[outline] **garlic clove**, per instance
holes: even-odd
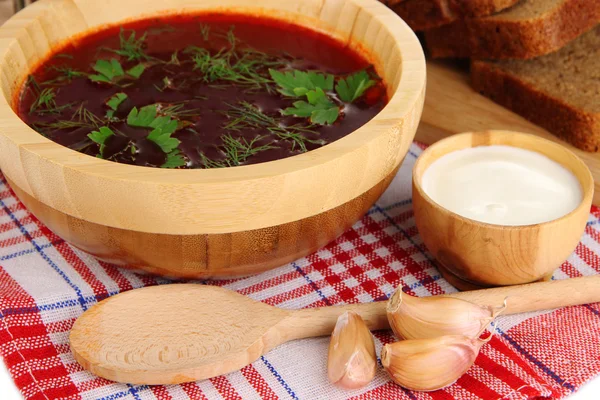
[[[346,312],[339,317],[331,337],[328,355],[328,380],[340,387],[348,389],[355,389],[367,385],[375,376],[377,364],[375,346],[372,334],[361,317],[357,314],[352,312]]]
[[[450,335],[431,339],[425,339],[407,340],[385,345],[381,352],[381,358],[382,364],[394,382],[408,389],[418,391],[431,391],[440,389],[451,385],[467,371],[473,364],[481,347],[488,340],[482,340],[461,335]]]
[[[387,316],[392,329],[398,338],[407,339],[423,339],[449,335],[465,335],[471,337],[477,337],[489,324],[496,316],[502,312],[505,306],[499,308],[485,307],[460,299],[449,297],[414,297],[402,292],[400,287],[389,300],[387,307]]]

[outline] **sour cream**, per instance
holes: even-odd
[[[474,147],[456,151],[440,157],[429,166],[422,176],[422,187],[426,194],[441,206],[455,213],[467,218],[491,224],[517,226],[541,223],[557,219],[571,212],[581,203],[583,195],[582,187],[573,173],[560,164],[537,152],[504,145]]]

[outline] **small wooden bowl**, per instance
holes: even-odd
[[[590,170],[575,154],[558,144],[532,135],[506,131],[487,131],[475,133],[465,133],[452,136],[438,142],[424,151],[416,162],[413,172],[413,202],[416,224],[424,243],[437,260],[440,271],[446,280],[461,290],[528,283],[542,279],[549,279],[553,273],[575,249],[584,231],[589,214],[594,190],[594,182]],[[583,200],[574,211],[558,219],[540,224],[520,226],[504,226],[479,222],[457,215],[434,202],[422,189],[422,177],[426,169],[436,160],[446,154],[461,149],[489,145],[508,145],[538,152],[563,165],[577,177],[583,190]]]
[[[190,277],[221,277],[252,274],[276,267],[313,252],[338,236],[362,216],[389,185],[411,144],[421,115],[425,88],[425,60],[419,41],[405,23],[384,5],[374,0],[311,0],[293,1],[271,0],[126,0],[40,0],[18,13],[0,28],[1,95],[0,100],[0,168],[18,197],[49,228],[70,243],[102,260],[167,276]],[[28,72],[51,53],[52,49],[83,33],[123,21],[158,15],[229,10],[238,13],[262,14],[302,24],[334,36],[368,56],[388,87],[389,103],[373,120],[349,135],[320,149],[286,159],[261,164],[215,170],[167,170],[119,164],[85,155],[61,146],[36,133],[18,118],[12,107]]]

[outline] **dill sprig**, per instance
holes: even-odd
[[[81,123],[84,123],[90,126],[94,127],[98,127],[104,124],[103,120],[86,108],[84,103],[82,103],[73,114],[72,120],[75,120]]]
[[[238,166],[245,162],[250,157],[260,152],[275,148],[269,144],[258,146],[259,141],[265,138],[265,136],[258,136],[250,141],[243,137],[235,138],[229,134],[220,136],[223,143],[224,151],[227,157],[226,162],[231,166]]]
[[[81,71],[76,70],[67,66],[63,66],[59,67],[55,66],[51,66],[50,69],[55,71],[60,74],[55,79],[49,80],[44,82],[44,84],[53,84],[59,82],[63,82],[65,81],[70,82],[73,78],[80,77],[84,77],[89,75]]]
[[[271,88],[273,81],[268,71],[269,68],[280,68],[286,65],[286,61],[279,58],[270,56],[257,50],[240,48],[239,39],[235,36],[233,27],[225,34],[218,34],[228,41],[230,47],[222,49],[215,53],[205,48],[190,45],[183,53],[191,54],[195,69],[200,71],[204,82],[212,84],[218,81],[224,81],[254,89],[265,88],[270,94],[275,89]]]
[[[46,88],[40,91],[35,101],[31,104],[29,112],[30,114],[36,112],[41,115],[46,114],[59,114],[64,110],[72,106],[75,103],[70,103],[58,106],[55,99],[56,93],[54,88]]]
[[[203,165],[206,169],[219,168],[225,168],[229,166],[225,161],[219,161],[213,160],[207,157],[200,151],[198,153],[200,157],[200,160]]]
[[[167,116],[174,119],[179,119],[189,117],[193,117],[199,114],[199,109],[185,109],[185,102],[181,102],[177,103],[171,104],[158,103],[156,104],[157,108],[157,113],[161,115]]]
[[[244,101],[234,105],[228,104],[229,110],[222,112],[232,120],[222,128],[227,130],[240,131],[244,129],[265,129],[282,140],[291,141],[292,151],[297,147],[303,152],[307,151],[306,143],[317,144],[324,144],[324,141],[320,139],[310,139],[304,135],[311,134],[315,135],[319,133],[313,129],[312,125],[306,126],[297,124],[286,126],[281,123],[281,121],[264,113],[254,105]]]
[[[64,130],[80,128],[86,128],[95,129],[103,125],[104,121],[86,108],[83,103],[77,108],[70,120],[59,120],[51,122],[38,122],[34,124],[42,130]]]
[[[199,24],[200,33],[204,41],[208,41],[209,40],[210,30],[210,26],[209,26],[205,24]]]
[[[137,39],[135,30],[126,30],[122,27],[119,35],[120,45],[120,49],[105,49],[126,58],[127,61],[142,60],[149,60],[153,58],[145,53],[144,49],[147,32]],[[128,36],[127,32],[131,32]]]

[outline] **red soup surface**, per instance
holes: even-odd
[[[27,124],[49,139],[79,152],[121,163],[164,168],[219,168],[264,162],[288,157],[318,148],[351,133],[374,117],[387,103],[385,86],[367,59],[334,38],[297,25],[269,18],[220,13],[146,19],[108,28],[79,38],[62,47],[30,74],[22,89],[17,112]]]

